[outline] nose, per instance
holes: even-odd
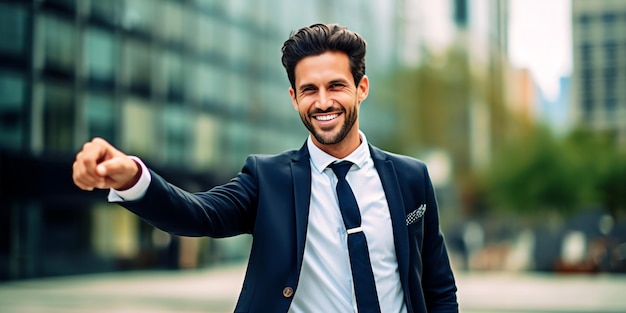
[[[333,100],[330,93],[326,90],[325,89],[321,89],[318,93],[319,96],[316,102],[316,106],[321,110],[325,110],[333,106]]]

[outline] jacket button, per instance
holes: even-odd
[[[293,288],[289,287],[285,287],[283,290],[283,295],[285,298],[289,298],[293,296],[294,292]]]

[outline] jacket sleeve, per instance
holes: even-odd
[[[253,229],[256,211],[258,188],[256,176],[256,160],[254,156],[249,156],[241,172],[227,183],[199,193],[191,193],[169,183],[157,174],[151,171],[152,180],[143,198],[136,201],[121,202],[120,204],[149,223],[160,229],[175,235],[188,236],[198,236],[223,237],[232,236],[244,233],[251,233]]]
[[[456,295],[457,290],[444,239],[443,234],[440,228],[438,207],[434,190],[426,167],[424,167],[424,175],[425,179],[427,208],[425,216],[425,224],[423,254],[423,271],[422,284],[428,312],[458,312],[458,305]]]

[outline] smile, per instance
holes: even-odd
[[[340,115],[338,114],[332,114],[328,115],[322,115],[314,116],[313,118],[319,121],[329,121],[334,119],[338,117]]]

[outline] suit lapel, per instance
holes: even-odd
[[[371,155],[379,175],[388,204],[391,217],[394,235],[394,239],[400,279],[405,293],[405,298],[408,298],[409,247],[408,238],[408,231],[406,225],[406,211],[398,179],[393,164],[382,151],[370,145]]]
[[[306,237],[306,233],[308,224],[308,220],[311,192],[311,170],[308,149],[305,143],[292,160],[291,167],[294,190],[296,223],[297,261],[298,267],[301,267]]]

